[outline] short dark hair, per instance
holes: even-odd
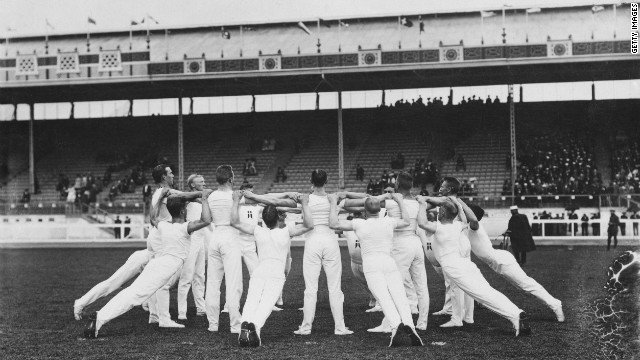
[[[396,184],[398,190],[411,190],[411,189],[413,185],[413,177],[408,173],[404,171],[401,171],[398,175],[397,177]]]
[[[449,201],[444,201],[440,206],[444,208],[445,212],[446,212],[447,218],[454,219],[458,214],[458,209],[456,205]]]
[[[317,169],[312,172],[311,177],[311,183],[316,187],[320,187],[324,186],[327,182],[327,177],[328,179],[327,173],[323,170],[322,170]]]
[[[467,205],[472,211],[475,215],[478,221],[480,221],[483,217],[485,213],[485,211],[479,206],[475,204],[471,203],[467,204]]]
[[[180,217],[182,211],[186,203],[187,202],[183,199],[176,197],[169,197],[167,200],[167,209],[172,217]]]
[[[443,180],[443,184],[446,182],[450,187],[450,193],[453,194],[458,194],[458,193],[460,189],[460,182],[457,178],[453,177],[444,177]]]
[[[249,183],[246,183],[241,185],[240,190],[253,189],[254,187],[253,185]]]
[[[262,216],[263,221],[265,225],[269,228],[274,228],[277,224],[279,217],[278,211],[276,207],[271,205],[268,205],[263,209]]]
[[[163,176],[167,174],[166,168],[170,166],[166,164],[158,164],[152,171],[152,176],[156,184],[160,184],[163,180]]]
[[[216,182],[221,185],[223,185],[233,178],[233,173],[232,166],[228,165],[220,165],[216,170]]]

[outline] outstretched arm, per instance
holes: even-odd
[[[176,190],[171,189],[170,192],[170,196],[179,198],[188,201],[193,201],[201,197],[203,192],[199,191],[191,192],[183,192]]]
[[[419,196],[417,199],[420,205],[417,218],[418,226],[423,229],[429,234],[435,233],[436,229],[436,225],[433,223],[428,221],[426,211],[427,213],[427,204],[423,196]]]
[[[188,222],[187,232],[190,234],[207,226],[212,222],[212,216],[207,198],[211,194],[213,190],[207,189],[201,192],[201,199],[202,207],[201,216],[199,220]]]
[[[237,229],[242,232],[250,235],[254,234],[255,228],[255,224],[249,224],[241,222],[239,216],[239,203],[242,196],[242,191],[234,191],[232,196],[233,202],[231,212],[231,226]]]
[[[354,208],[357,207],[364,207],[366,197],[370,197],[372,196],[366,196],[362,198],[349,198],[345,199],[345,202],[344,207]],[[372,197],[377,199],[381,202],[381,207],[385,207],[385,200],[391,199],[391,195],[387,193]]]
[[[456,200],[455,202],[458,207],[459,212],[465,216],[470,228],[475,231],[479,229],[479,223],[475,214],[469,207],[469,206],[460,199],[455,199]]]
[[[250,200],[255,202],[278,207],[290,207],[295,208],[297,205],[295,199],[288,197],[286,193],[277,194],[277,193],[270,194],[264,195],[257,195],[249,191],[244,191],[244,196],[246,200]]]
[[[335,230],[339,230],[348,231],[353,230],[352,222],[347,220],[338,220],[338,202],[340,201],[339,197],[335,194],[329,194],[328,197],[330,203],[329,224],[330,228]]]
[[[303,225],[298,225],[294,227],[288,227],[290,236],[293,237],[301,235],[313,229],[314,227],[313,218],[308,204],[309,198],[309,194],[304,194],[300,196],[300,200],[302,205],[303,221]]]

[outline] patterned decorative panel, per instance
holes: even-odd
[[[31,75],[38,75],[38,64],[37,55],[33,54],[28,55],[18,55],[16,61],[15,74],[16,76]]]
[[[399,57],[399,52],[385,52],[383,53],[382,54],[382,64],[396,64],[400,63]]]
[[[342,54],[341,57],[341,62],[342,66],[357,66],[358,64],[358,55],[356,54]]]
[[[425,51],[421,51],[421,54],[422,62],[438,62],[440,53],[439,50],[423,50]]]
[[[57,58],[55,57],[42,57],[38,58],[38,65],[41,66],[55,66],[56,64]]]
[[[573,43],[573,55],[586,55],[591,54],[593,50],[592,43],[587,42],[585,43]]]
[[[299,67],[299,61],[298,57],[282,57],[282,65],[281,63],[282,69],[295,69]]]
[[[547,46],[545,45],[530,45],[529,48],[529,57],[546,57],[547,55]]]
[[[79,60],[79,56],[77,52],[71,53],[59,53],[57,60],[57,73],[59,74],[80,73]]]
[[[504,47],[502,46],[493,46],[491,47],[487,47],[483,48],[484,55],[484,59],[490,59],[503,58],[505,57],[504,52]]]
[[[227,72],[231,72],[242,71],[241,62],[240,60],[233,59],[235,60],[223,60],[222,63],[222,67],[223,71]]]
[[[242,69],[246,71],[255,71],[259,69],[259,60],[257,59],[243,59],[242,62]]]
[[[270,71],[279,70],[282,68],[281,65],[281,56],[276,54],[277,55],[264,55],[259,57],[259,61],[258,63],[260,72],[261,71]]]
[[[318,57],[316,56],[303,56],[299,57],[299,64],[300,68],[317,68],[318,66]]]
[[[547,41],[547,57],[569,57],[573,55],[573,48],[571,40],[556,40],[552,41]]]
[[[418,51],[403,51],[399,53],[401,54],[401,62],[404,63],[416,63],[420,62],[420,52]]]
[[[616,41],[618,42],[614,42],[614,52],[617,53],[631,53],[631,46],[630,41]]]
[[[170,62],[172,63],[167,63],[167,72],[170,74],[179,74],[184,72],[184,63],[182,62]]]
[[[613,42],[595,42],[594,44],[593,42],[594,48],[594,53],[597,54],[604,54],[613,53],[614,49]]]
[[[219,60],[215,60],[211,61],[205,61],[205,71],[208,72],[221,72],[222,70],[222,62]]]
[[[475,48],[464,48],[464,59],[467,60],[480,60],[483,58],[482,49],[483,48],[477,47]]]
[[[193,59],[188,59],[184,60],[184,70],[185,74],[199,74],[204,73],[205,69],[205,60],[202,58],[197,58]]]
[[[463,46],[458,45],[453,46],[444,46],[440,48],[439,53],[439,62],[460,62],[464,60]]]
[[[340,66],[340,59],[339,55],[322,55],[324,56],[320,56],[321,67],[335,67]]]
[[[8,68],[11,67],[15,67],[16,65],[16,60],[14,59],[0,59],[0,67]],[[39,62],[38,64],[40,65]]]
[[[385,55],[378,49],[373,50],[360,50],[358,53],[358,66],[376,66],[380,65],[385,62],[383,56]],[[393,59],[387,61],[390,63],[397,63],[397,57],[394,61]],[[396,53],[387,53],[392,55],[386,55],[388,56],[392,56]]]
[[[148,74],[151,75],[163,74],[167,74],[167,64],[165,63],[149,63],[148,66]]]
[[[80,55],[79,58],[79,63],[82,64],[94,64],[99,63],[99,55],[91,54],[87,55]]]
[[[525,46],[508,46],[506,47],[507,51],[506,56],[508,58],[518,58],[527,57],[527,47]]]
[[[99,59],[98,72],[122,71],[121,55],[119,50],[112,51],[101,51],[99,55]]]

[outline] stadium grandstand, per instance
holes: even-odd
[[[18,36],[1,40],[0,58],[0,205],[5,225],[16,217],[66,215],[107,227],[118,214],[131,216],[141,226],[149,206],[141,191],[151,182],[150,168],[163,161],[175,167],[181,189],[188,174],[199,173],[212,185],[216,165],[231,164],[236,171],[235,187],[250,182],[258,192],[307,191],[312,169],[327,169],[329,177],[328,191],[381,192],[401,170],[414,175],[415,193],[438,191],[440,176],[456,176],[463,181],[462,196],[495,211],[497,222],[504,221],[503,208],[514,203],[531,209],[530,216],[544,208],[566,214],[565,208],[582,207],[589,215],[612,208],[627,212],[638,208],[638,134],[632,121],[638,109],[638,57],[631,54],[628,6],[580,5],[541,8],[507,7],[346,18],[330,18],[163,28],[157,24],[133,27],[125,31]],[[287,176],[278,180],[279,168]]]

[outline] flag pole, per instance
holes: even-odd
[[[484,45],[484,17],[482,11],[480,12],[481,20],[481,44]]]
[[[168,60],[168,30],[169,29],[165,28],[165,60]]]
[[[613,34],[614,40],[616,37],[616,31],[617,13],[617,4],[613,4]]]
[[[129,38],[130,42],[129,40],[129,50],[132,50],[132,29],[133,25],[131,21],[130,20],[129,32],[129,36],[130,34]]]

